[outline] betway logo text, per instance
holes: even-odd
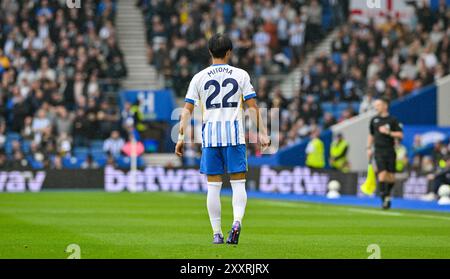
[[[274,192],[283,193],[288,193],[316,195],[325,195],[327,191],[327,185],[330,178],[328,174],[324,173],[311,172],[310,168],[305,168],[297,167],[291,170],[282,170],[278,172],[270,167],[263,166],[260,171],[260,191],[270,193]]]
[[[43,171],[36,172],[35,176],[32,171],[0,171],[0,192],[24,192],[28,190],[32,192],[39,192],[41,189],[46,176],[46,173]]]
[[[105,169],[105,191],[110,192],[118,192],[126,190],[134,192],[152,191],[172,191],[177,192],[182,191],[187,192],[206,191],[207,189],[206,178],[195,169],[166,169],[162,167],[148,167],[144,170],[131,171],[127,172],[109,167]]]

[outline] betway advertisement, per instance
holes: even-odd
[[[144,169],[133,171],[109,168],[94,170],[0,170],[0,192],[36,192],[59,189],[82,189],[103,190],[107,192],[156,192],[160,191],[171,192],[205,192],[207,188],[206,177],[202,175],[194,168],[170,168],[151,166]],[[283,168],[274,168],[266,166],[259,168],[250,168],[247,177],[247,188],[251,191],[258,191],[266,193],[273,193],[307,195],[326,195],[328,183],[332,180],[338,181],[341,186],[340,193],[346,195],[361,195],[358,186],[365,180],[365,173],[342,173],[334,171],[318,171],[303,167]],[[398,181],[394,192],[395,196],[411,199],[417,199],[428,192],[428,182],[426,177],[411,173],[407,178]],[[229,183],[225,182],[223,187],[230,187]],[[224,176],[224,181],[229,180]]]

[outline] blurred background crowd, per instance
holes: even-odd
[[[0,166],[45,167],[61,168],[65,155],[70,154],[74,146],[89,147],[93,141],[107,139],[113,131],[121,129],[120,112],[116,104],[116,93],[120,86],[120,79],[126,76],[127,72],[122,53],[117,44],[114,25],[115,13],[115,2],[110,0],[84,0],[81,9],[66,9],[66,1],[34,0],[25,1],[3,0],[0,6]]]
[[[218,1],[139,0],[131,2],[142,11],[146,28],[147,59],[164,78],[166,88],[172,88],[178,97],[183,97],[190,80],[195,73],[208,65],[209,57],[206,44],[209,37],[216,32],[226,33],[232,38],[234,45],[233,65],[243,68],[249,72],[258,95],[259,105],[264,108],[280,108],[280,146],[291,145],[358,114],[371,109],[374,98],[384,96],[392,100],[403,98],[415,89],[424,87],[450,72],[449,56],[450,52],[450,10],[443,1],[437,10],[431,10],[426,1],[417,6],[410,24],[403,24],[395,18],[386,17],[382,25],[354,23],[348,19],[349,1],[323,0],[270,0]],[[0,6],[0,165],[61,168],[66,167],[96,167],[124,162],[121,150],[139,117],[131,105],[120,108],[116,101],[121,79],[128,75],[122,52],[118,46],[115,27],[116,0],[83,0],[81,9],[66,9],[64,0],[2,0]],[[269,77],[276,75],[286,75],[304,61],[305,55],[336,27],[337,35],[331,43],[331,54],[322,53],[306,66],[300,82],[301,86],[291,99],[286,97],[278,82]],[[249,145],[251,154],[258,154],[258,150]],[[75,154],[83,160],[74,161],[70,154]],[[198,151],[192,150],[193,157],[198,156]],[[431,158],[434,167],[439,163]]]
[[[170,0],[159,1],[139,0],[136,5],[142,9],[147,27],[148,59],[165,78],[167,87],[173,87],[178,96],[184,96],[190,79],[194,74],[208,65],[209,61],[209,55],[207,49],[207,40],[213,33],[227,33],[233,41],[234,50],[233,65],[244,69],[251,73],[254,79],[269,74],[275,74],[286,73],[301,61],[307,47],[317,44],[331,27],[331,24],[339,24],[343,22],[348,10],[348,1],[290,1],[277,0],[213,1],[197,0],[188,2],[184,1]],[[326,15],[331,16],[333,10],[333,19],[324,27],[322,16],[324,12],[321,2],[327,5]]]

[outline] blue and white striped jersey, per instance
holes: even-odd
[[[202,147],[221,147],[245,144],[245,132],[243,122],[243,102],[256,96],[255,90],[251,84],[249,75],[245,70],[225,64],[214,64],[196,74],[191,80],[185,101],[201,107],[202,113]]]

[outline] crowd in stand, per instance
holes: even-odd
[[[117,90],[119,85],[117,81],[127,74],[121,51],[118,46],[114,27],[115,11],[115,0],[84,0],[80,8],[66,8],[66,1],[2,0],[0,4],[0,166],[42,166],[60,168],[63,157],[71,152],[75,146],[88,146],[90,140],[108,138],[112,131],[121,129],[120,112],[107,96],[106,92]]]
[[[136,4],[142,9],[147,27],[148,55],[149,61],[166,80],[166,87],[173,88],[179,98],[183,96],[193,75],[209,64],[209,56],[207,48],[207,40],[213,33],[227,33],[233,41],[234,53],[231,64],[249,71],[258,94],[258,99],[262,106],[270,108],[279,107],[283,114],[282,146],[298,140],[297,133],[286,131],[296,129],[301,137],[307,137],[313,129],[310,124],[322,117],[322,110],[314,98],[306,98],[305,103],[298,98],[292,102],[288,102],[275,82],[266,78],[267,75],[286,74],[300,63],[308,46],[316,46],[328,29],[324,26],[322,16],[326,7],[332,15],[332,24],[337,25],[344,21],[348,10],[348,1],[320,1],[316,0],[300,1],[265,0],[257,1],[204,1],[200,0],[188,2],[168,0],[162,1],[139,0]],[[286,111],[288,104],[293,113]]]
[[[369,24],[347,21],[339,27],[339,33],[331,45],[332,55],[320,54],[302,75],[301,88],[292,99],[287,100],[279,86],[267,77],[279,73],[285,73],[300,63],[305,51],[305,42],[317,43],[326,31],[322,26],[323,7],[333,5],[334,25],[339,25],[347,7],[345,1],[248,1],[233,3],[229,1],[194,1],[188,4],[180,1],[149,1],[141,0],[136,3],[142,8],[148,27],[149,60],[166,79],[168,87],[173,87],[178,96],[183,96],[191,77],[199,70],[208,65],[209,59],[205,44],[210,35],[217,32],[227,33],[234,41],[234,55],[232,64],[245,69],[250,73],[258,93],[258,99],[262,107],[281,109],[281,147],[309,137],[314,130],[328,128],[359,113],[372,109],[373,99],[382,95],[391,99],[402,98],[414,90],[432,83],[437,79],[449,73],[449,10],[443,0],[438,10],[433,11],[425,1],[418,6],[411,25],[403,23],[388,15],[382,25]],[[337,112],[327,108],[334,106],[341,108]]]
[[[216,32],[226,33],[232,38],[234,46],[233,65],[246,69],[251,75],[261,108],[280,108],[280,147],[293,144],[354,115],[372,109],[372,102],[378,95],[392,99],[403,98],[416,89],[427,85],[450,72],[450,10],[442,0],[438,10],[431,10],[424,0],[418,8],[411,24],[404,24],[388,16],[382,25],[356,23],[348,20],[348,1],[314,0],[207,1],[139,0],[135,4],[142,9],[147,29],[148,59],[165,78],[166,86],[174,89],[178,96],[184,96],[189,82],[195,73],[210,63],[206,44],[209,37]],[[115,82],[127,74],[122,54],[117,44],[114,25],[115,0],[85,0],[80,9],[65,9],[66,1],[50,0],[2,0],[0,9],[0,166],[11,164],[46,166],[58,168],[62,163],[65,155],[71,153],[75,147],[90,147],[95,140],[109,156],[102,163],[113,164],[119,147],[123,145],[124,130],[129,130],[135,116],[130,109],[120,112],[118,106],[110,102],[105,92],[118,90]],[[316,46],[328,30],[323,23],[325,10],[332,11],[332,26],[338,26],[339,33],[331,45],[332,55],[320,54],[302,75],[301,88],[290,100],[285,97],[278,82],[274,82],[271,76],[287,73],[302,62],[309,45]],[[95,160],[88,156],[85,167],[95,167]],[[252,155],[259,152],[255,149],[251,149]]]
[[[190,80],[194,74],[209,64],[209,56],[207,48],[207,41],[213,33],[228,33],[233,42],[234,50],[233,65],[240,67],[248,71],[254,79],[269,74],[275,74],[286,73],[298,64],[305,51],[305,41],[315,45],[322,38],[326,30],[322,26],[323,3],[328,3],[329,1],[310,0],[306,1],[261,0],[257,1],[227,1],[223,0],[215,1],[198,0],[190,1],[165,0],[161,1],[139,0],[136,5],[142,9],[147,27],[148,55],[149,60],[165,78],[167,87],[173,88],[179,97],[184,95]],[[345,7],[341,4],[349,1],[331,1],[333,6],[337,6],[334,21],[343,21]]]
[[[450,9],[442,0],[438,10],[432,11],[425,0],[421,6],[416,7],[416,15],[412,20],[414,24],[404,24],[392,17],[387,17],[383,24],[377,25],[373,23],[365,24],[354,22],[348,22],[340,27],[337,37],[331,44],[332,55],[320,54],[302,76],[301,89],[292,101],[286,102],[276,89],[273,93],[272,102],[266,101],[271,107],[280,104],[283,109],[283,114],[287,119],[281,128],[284,145],[308,136],[309,131],[313,131],[318,127],[327,128],[336,123],[352,117],[356,114],[372,109],[373,100],[377,97],[384,96],[391,100],[403,98],[414,90],[428,85],[440,78],[450,73],[450,28],[449,24],[450,14]],[[322,114],[321,107],[337,106],[342,108],[342,104],[348,104],[336,115],[324,109]],[[264,95],[262,100],[267,100]]]
[[[415,90],[431,84],[440,78],[450,73],[449,57],[450,53],[450,9],[442,0],[437,10],[432,10],[426,1],[421,1],[415,8],[415,14],[409,23],[402,23],[394,17],[385,16],[384,23],[377,25],[373,22],[365,24],[354,21],[348,21],[338,27],[338,34],[331,44],[331,55],[321,54],[310,64],[302,75],[301,88],[292,99],[286,99],[278,85],[274,86],[266,75],[271,73],[267,71],[260,74],[252,68],[246,68],[252,74],[261,107],[279,108],[281,112],[280,139],[280,146],[286,146],[310,137],[313,132],[324,129],[373,108],[373,100],[381,95],[391,100],[403,98]],[[279,2],[264,1],[259,7],[260,15],[267,6],[275,7]],[[247,45],[257,53],[258,44],[249,40]],[[240,65],[239,48],[240,44],[238,39],[235,64]],[[253,146],[249,146],[251,153],[259,153]],[[302,16],[301,7],[293,13]],[[244,64],[253,66],[259,64],[254,61]],[[231,24],[227,32],[233,36]],[[283,22],[284,18],[280,16],[277,23]],[[242,14],[239,10],[235,10],[236,15]],[[255,27],[255,36],[260,29]],[[184,63],[189,64],[188,58]],[[271,65],[277,64],[272,61]]]

